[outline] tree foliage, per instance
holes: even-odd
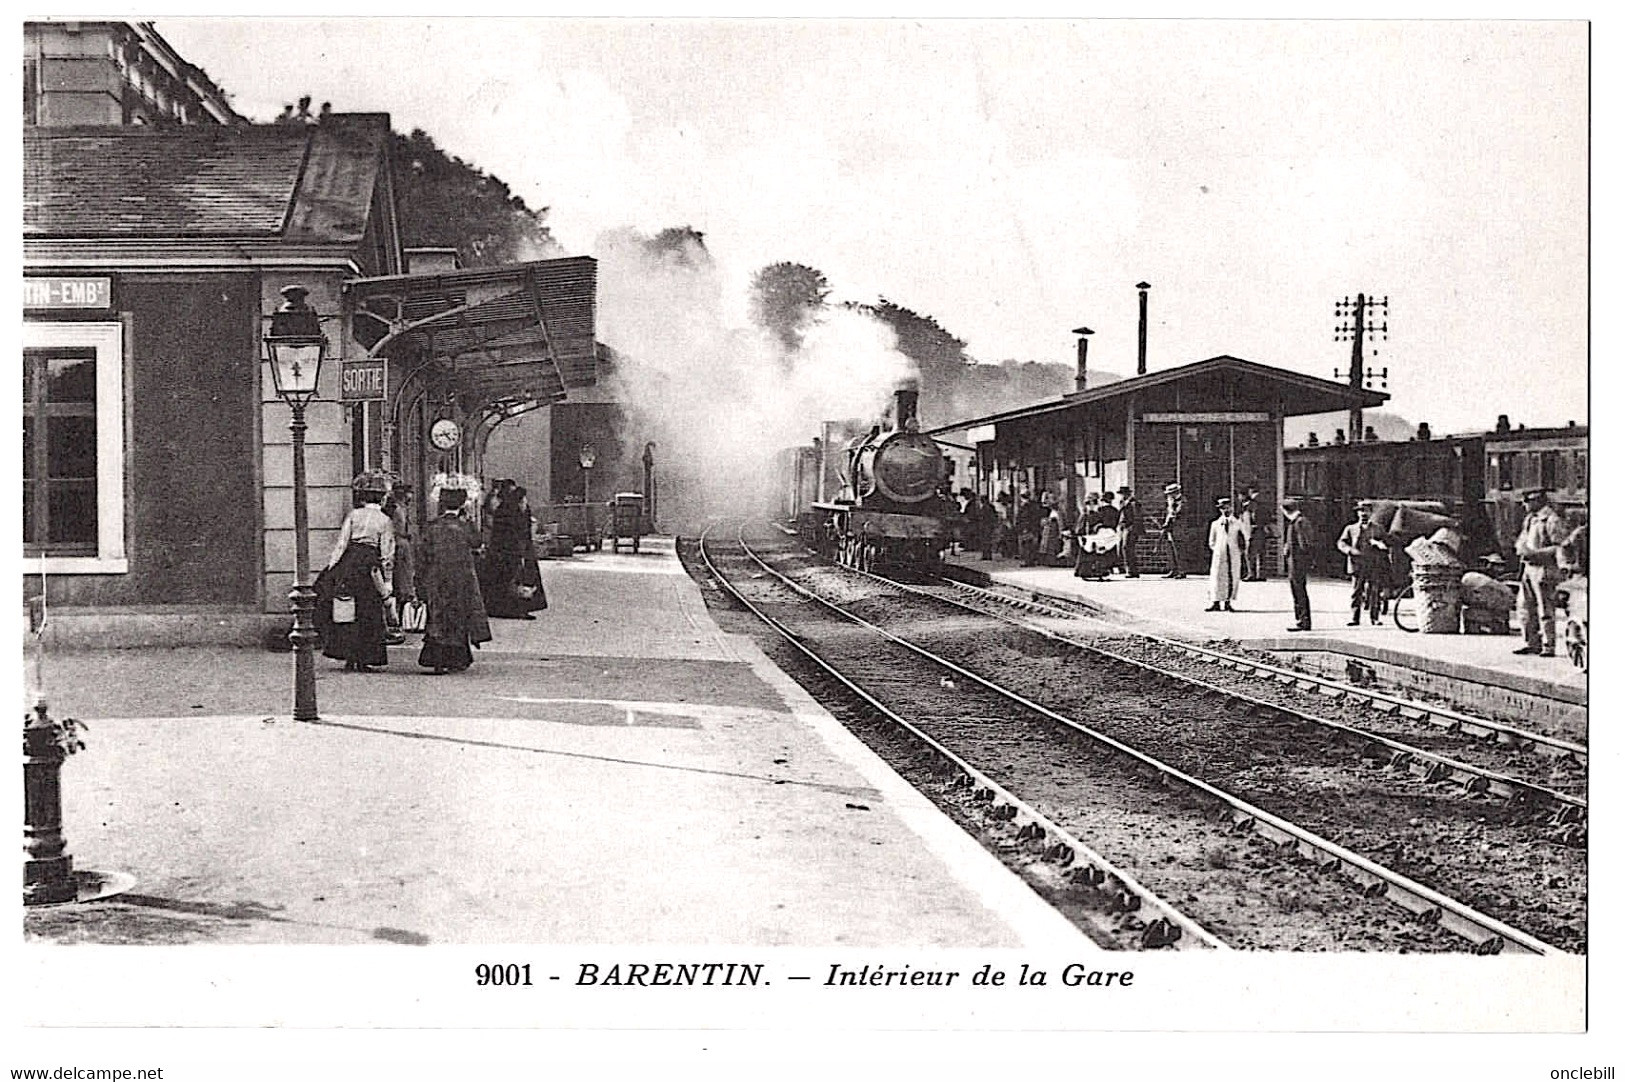
[[[826,305],[830,287],[825,275],[817,269],[797,263],[779,262],[758,270],[752,281],[751,309],[753,318],[758,325],[775,335],[788,351],[800,349],[807,326],[818,318],[818,314]]]
[[[417,128],[408,137],[393,132],[392,145],[402,241],[405,246],[456,247],[464,267],[487,266],[544,258],[558,247],[544,219],[548,208],[533,210],[500,179],[440,149],[431,136]]]
[[[704,234],[690,226],[666,227],[643,243],[647,251],[659,259],[672,261],[686,266],[695,267],[712,263],[710,252],[704,242]]]
[[[965,352],[966,342],[950,333],[932,317],[921,314],[881,297],[877,305],[861,305],[861,309],[890,326],[897,338],[897,350],[920,365],[922,377],[951,381],[957,380],[957,369],[974,362]]]

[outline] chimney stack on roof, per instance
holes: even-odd
[[[1081,392],[1087,389],[1087,364],[1088,336],[1094,333],[1091,328],[1083,327],[1073,329],[1072,333],[1078,335],[1077,354],[1077,367],[1075,381],[1075,392]]]
[[[1151,288],[1149,282],[1141,281],[1136,286],[1139,292],[1138,346],[1137,365],[1137,375],[1145,375],[1147,371],[1148,290]]]

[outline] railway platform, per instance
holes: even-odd
[[[1469,705],[1515,712],[1533,712],[1584,724],[1588,676],[1565,659],[1514,655],[1522,639],[1516,636],[1419,634],[1403,632],[1390,621],[1348,627],[1350,584],[1342,579],[1312,579],[1309,584],[1313,631],[1305,633],[1287,632],[1293,618],[1291,597],[1285,577],[1241,584],[1232,612],[1208,612],[1208,583],[1205,569],[1178,580],[1151,575],[1131,580],[1117,575],[1103,582],[1080,580],[1066,567],[1025,567],[1013,559],[982,560],[977,553],[949,554],[947,561],[967,573],[967,581],[985,579],[1032,595],[1034,600],[1057,599],[1144,631],[1200,641],[1226,640],[1248,648],[1269,651],[1331,674],[1346,673],[1351,660],[1408,689],[1446,694]]]
[[[133,874],[136,887],[107,900],[26,911],[24,932],[37,941],[109,943],[641,944],[875,948],[1018,948],[1090,952],[1092,944],[816,705],[746,637],[719,630],[667,538],[646,538],[640,554],[602,552],[543,563],[550,608],[533,621],[500,620],[469,672],[433,677],[416,667],[416,640],[392,649],[386,670],[359,675],[317,658],[320,723],[291,722],[290,656],[261,650],[206,647],[52,652],[44,664],[53,715],[83,720],[89,747],[63,767],[65,834],[77,867]]]

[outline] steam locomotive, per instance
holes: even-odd
[[[936,441],[918,431],[918,390],[906,386],[896,391],[889,429],[879,423],[847,442],[831,472],[832,449],[824,445],[795,451],[789,460],[796,475],[789,483],[791,513],[805,542],[825,559],[866,570],[888,566],[922,565],[937,562],[952,539],[959,514],[948,487],[950,467]]]

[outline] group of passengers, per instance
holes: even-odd
[[[352,481],[353,507],[344,520],[329,559],[316,580],[316,621],[324,656],[345,662],[346,671],[367,673],[388,664],[388,645],[404,644],[407,629],[424,633],[417,664],[437,674],[467,670],[473,663],[473,649],[492,639],[489,618],[535,619],[532,613],[548,606],[532,537],[534,524],[524,489],[510,480],[498,481],[483,505],[481,531],[471,521],[468,489],[443,486],[432,493],[437,515],[418,535],[410,522],[411,490],[381,471],[365,471]]]

